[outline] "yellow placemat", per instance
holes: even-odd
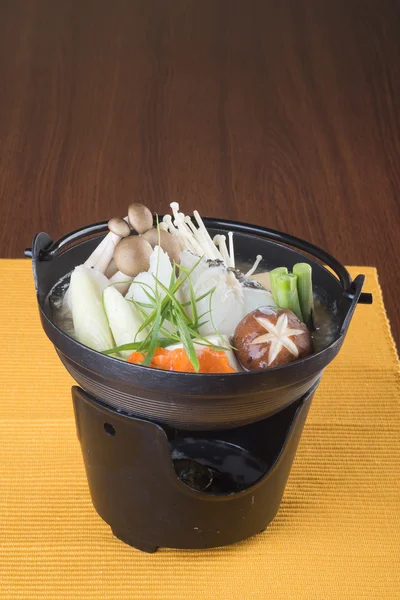
[[[1,260],[0,271],[0,598],[76,599],[213,600],[259,600],[400,599],[400,494],[399,490],[400,442],[398,361],[385,314],[376,271],[369,267],[351,268],[352,274],[367,273],[366,290],[374,294],[374,306],[358,306],[342,353],[326,371],[314,400],[278,516],[264,533],[237,545],[205,551],[177,551],[163,549],[152,555],[141,553],[114,538],[108,526],[97,516],[91,504],[74,423],[70,393],[71,381],[40,327],[29,261]]]

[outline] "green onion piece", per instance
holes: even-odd
[[[279,275],[275,280],[277,295],[277,303],[279,307],[289,309],[294,312],[299,319],[302,320],[302,316],[297,289],[297,278],[294,274]]]
[[[274,269],[269,273],[269,274],[271,290],[274,301],[279,305],[278,298],[276,281],[278,277],[289,274],[288,273],[288,269],[285,267],[278,267]]]
[[[314,305],[312,283],[312,267],[306,263],[297,263],[293,268],[293,272],[297,277],[297,287],[300,304],[304,323],[311,329],[313,326],[313,321]]]
[[[132,350],[132,352],[139,350],[142,343],[140,342],[133,342],[119,346],[106,350],[105,350],[100,353],[107,355],[117,353],[121,351],[128,350]],[[172,338],[163,338],[158,341],[158,346],[164,348],[177,342],[180,339]]]
[[[145,366],[149,366],[153,358],[155,350],[158,344],[159,330],[163,320],[162,313],[162,306],[163,305],[159,304],[156,310],[156,314],[153,326],[151,333],[150,341],[146,350],[146,354],[144,359],[142,363],[144,367]]]
[[[176,312],[175,315],[177,322],[182,343],[184,348],[195,371],[198,372],[200,367],[199,361],[189,329],[187,325],[186,321],[179,312]]]

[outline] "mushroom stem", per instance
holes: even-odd
[[[176,201],[169,204],[173,212],[174,222],[170,216],[167,220],[164,216],[164,219],[170,227],[170,232],[180,236],[185,248],[187,248],[198,256],[202,256],[205,254],[204,249],[202,246],[193,234],[192,230],[188,226],[184,213],[179,212],[179,205]],[[175,227],[174,231],[171,230],[171,226]]]
[[[176,217],[174,223],[178,228],[180,231],[184,231],[186,235],[190,236],[192,239],[193,235],[192,232],[188,226],[185,220],[185,216],[183,212],[179,212]]]
[[[169,215],[164,215],[162,223],[166,226],[162,228],[178,239],[181,247],[181,251],[184,251],[186,249],[186,245],[184,240],[179,230],[174,225],[172,221],[172,217]]]
[[[185,216],[183,212],[179,212],[179,202],[171,202],[170,206],[173,213],[174,220],[170,217],[171,221],[170,222],[175,228],[174,234],[175,233],[180,235],[185,245],[188,246],[191,251],[198,254],[198,248],[196,251],[195,245],[192,241],[192,236],[190,231],[185,222]]]
[[[233,232],[229,231],[231,232],[228,232],[229,246],[229,256],[230,258],[229,263],[229,267],[235,268],[235,256],[234,251],[233,236]]]
[[[262,259],[262,255],[258,255],[257,254],[256,259],[251,269],[246,273],[245,272],[245,277],[249,277],[254,274],[254,273],[258,267],[258,266]]]
[[[217,249],[212,240],[199,214],[197,210],[193,211],[194,216],[204,239],[204,243],[205,243],[209,254],[211,259],[216,259],[223,260],[221,253]]]
[[[120,271],[117,271],[109,280],[110,284],[112,284],[120,293],[124,295],[128,290],[133,280],[133,279],[128,276]]]
[[[115,264],[114,260],[112,259],[109,264],[105,272],[105,274],[107,278],[111,278],[118,270],[117,266]]]
[[[193,234],[195,235],[197,232],[197,230],[194,225],[190,217],[191,216],[185,216],[184,221],[185,219],[185,222],[188,226]]]
[[[100,272],[105,273],[113,257],[115,248],[118,242],[114,244],[114,240],[110,240],[107,246],[105,247],[103,252],[99,259],[94,266],[94,269]],[[120,237],[116,236],[115,236],[119,242]]]
[[[204,240],[204,235],[203,237],[202,232],[195,227],[190,217],[186,215],[185,220],[185,222],[191,231],[196,242],[200,245],[201,249],[201,251],[200,256],[204,255],[208,258],[212,258],[211,257],[206,251],[206,244]]]
[[[227,267],[229,266],[230,259],[227,248],[226,243],[226,237],[223,235],[217,235],[213,238],[214,244],[216,244],[219,248],[219,250]]]
[[[121,238],[110,231],[103,239],[84,263],[84,266],[88,268],[95,268],[96,264],[99,260],[105,249],[112,240],[114,248]],[[128,216],[123,219],[128,223]]]
[[[176,234],[178,233],[178,229],[173,224],[171,215],[168,215],[168,214],[164,216],[163,221],[167,226],[168,230],[171,234]]]
[[[171,202],[170,205],[171,209],[175,219],[174,224],[177,225],[181,219],[180,220],[179,210],[179,206],[178,202]]]
[[[187,245],[193,252],[199,256],[202,256],[204,253],[202,248],[198,242],[197,242],[188,226],[184,221],[184,215],[183,218],[178,215],[178,219],[175,219],[175,225],[177,226],[180,233],[184,241]]]

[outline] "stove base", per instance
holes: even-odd
[[[78,436],[80,442],[93,504],[99,514],[110,526],[115,536],[126,543],[145,552],[153,552],[159,547],[198,549],[227,545],[243,540],[264,530],[277,513],[302,431],[317,383],[303,397],[273,416],[250,425],[229,430],[203,432],[178,430],[123,414],[104,405],[78,387],[72,387],[72,393]]]

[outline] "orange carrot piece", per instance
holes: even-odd
[[[184,372],[194,372],[194,368],[190,361],[188,356],[183,348],[178,348],[172,351],[159,347],[155,350],[150,366],[157,369]],[[199,362],[199,373],[231,373],[236,371],[230,365],[226,354],[222,351],[215,350],[210,347],[206,347],[198,354]],[[128,362],[136,364],[141,364],[144,359],[144,354],[140,352],[135,351],[128,357]]]
[[[144,355],[141,352],[135,351],[128,357],[128,362],[135,364],[140,364],[142,363],[144,359]]]

